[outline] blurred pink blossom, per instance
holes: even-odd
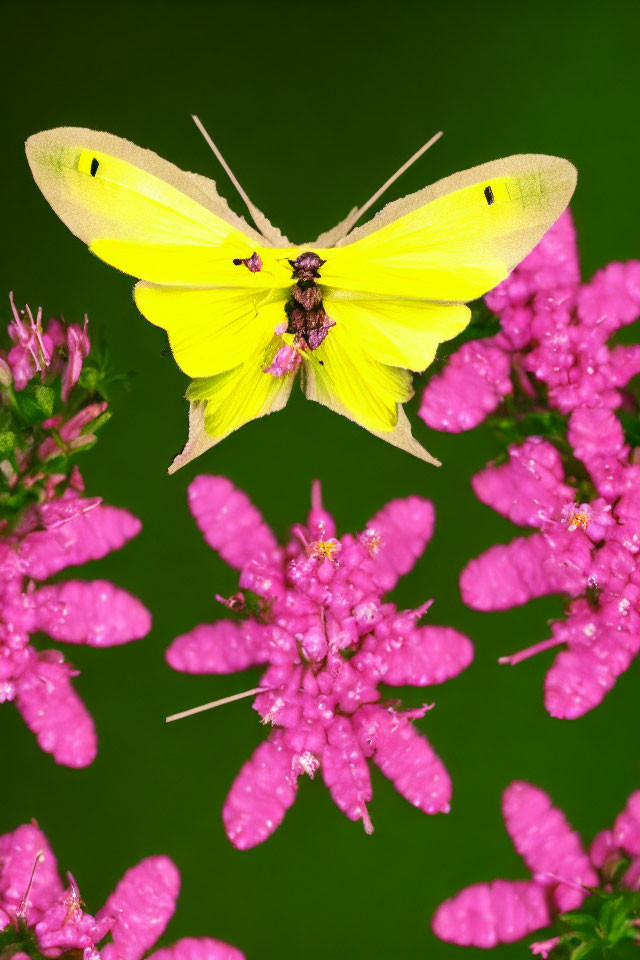
[[[434,429],[457,433],[476,426],[497,409],[504,397],[512,392],[515,384],[524,395],[568,413],[584,404],[615,409],[621,402],[620,390],[640,369],[640,345],[608,347],[607,341],[617,329],[634,321],[640,314],[640,261],[611,264],[596,273],[589,283],[580,285],[576,237],[571,214],[566,211],[527,258],[486,297],[486,304],[499,318],[502,330],[495,336],[465,343],[449,360],[447,367],[429,381],[422,397],[420,416]],[[548,400],[538,396],[538,382],[546,386]]]
[[[134,597],[107,581],[70,580],[40,587],[39,583],[69,566],[100,558],[119,548],[140,531],[140,521],[126,510],[101,504],[99,498],[84,499],[71,489],[61,498],[31,507],[21,518],[19,531],[0,537],[0,703],[13,700],[44,751],[52,754],[56,762],[73,767],[84,767],[93,761],[97,747],[94,723],[69,681],[77,673],[57,650],[37,651],[30,641],[32,633],[44,632],[56,641],[104,647],[125,643],[146,636],[152,623],[147,609]]]
[[[189,506],[208,544],[240,573],[240,587],[255,599],[249,619],[204,624],[177,638],[166,653],[171,667],[189,673],[225,674],[267,664],[254,705],[263,723],[275,728],[239,772],[224,805],[223,818],[227,834],[236,848],[247,849],[265,840],[278,826],[296,797],[298,776],[320,771],[336,805],[352,820],[362,820],[367,833],[373,831],[367,807],[372,791],[367,761],[371,757],[404,797],[425,813],[447,812],[452,788],[447,771],[427,741],[411,723],[428,709],[403,710],[397,701],[382,703],[378,684],[428,686],[458,675],[472,660],[471,641],[450,627],[416,625],[429,604],[412,611],[400,611],[382,597],[414,566],[433,534],[434,514],[431,502],[415,496],[391,502],[372,518],[363,534],[336,539],[335,522],[322,506],[319,485],[315,483],[307,526],[295,526],[289,545],[281,548],[259,513],[244,494],[223,477],[198,476],[189,487]],[[242,609],[234,595],[231,609]]]
[[[640,790],[630,796],[625,811],[617,818],[612,831],[604,831],[595,838],[588,855],[561,811],[553,806],[550,797],[537,786],[516,780],[503,792],[502,809],[507,831],[531,875],[529,880],[498,880],[473,884],[441,904],[435,912],[432,923],[435,934],[442,940],[460,945],[490,948],[500,943],[511,943],[551,924],[559,913],[578,910],[594,888],[610,889],[610,866],[628,858],[630,862],[619,882],[620,889],[640,890],[640,818]],[[560,940],[556,937],[530,945],[534,954],[547,957]]]
[[[589,471],[577,489],[575,478],[567,482],[559,450],[536,436],[509,448],[509,461],[501,466],[490,466],[476,474],[471,483],[479,499],[518,525],[533,527],[537,532],[530,536],[517,538],[507,545],[495,545],[467,565],[459,579],[464,602],[478,610],[504,610],[545,594],[560,593],[573,598],[567,607],[565,619],[551,624],[551,637],[522,652],[502,658],[501,662],[514,664],[539,651],[564,644],[568,648],[557,656],[545,679],[545,705],[551,716],[573,719],[597,706],[640,650],[640,466],[634,463],[616,415],[607,408],[579,408],[570,416],[568,438],[575,455]]]
[[[36,824],[21,825],[15,831],[0,836],[0,953],[6,947],[16,956],[15,951],[38,951],[46,957],[56,958],[71,951],[82,951],[83,960],[141,960],[163,934],[175,910],[180,884],[180,876],[175,864],[167,856],[150,856],[128,870],[95,917],[87,913],[74,877],[68,872],[66,885],[61,881],[55,857],[45,836]],[[209,938],[185,938],[148,956],[148,960],[243,960],[243,953],[226,944]],[[108,934],[111,938],[105,945],[99,945]]]

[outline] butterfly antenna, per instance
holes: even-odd
[[[263,692],[269,688],[258,687],[250,690],[211,702],[168,716],[164,719],[167,723],[193,715],[202,712]]]
[[[388,188],[408,169],[431,147],[443,136],[443,131],[440,131],[435,134],[418,150],[390,177],[361,208],[357,209],[345,225],[345,234],[352,228],[367,210],[371,208]]]
[[[219,149],[207,131],[197,115],[192,115],[193,120],[209,146],[232,182],[241,198],[242,198],[259,232],[261,229],[257,221],[255,215],[256,208],[255,207],[228,165]]]

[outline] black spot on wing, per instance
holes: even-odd
[[[492,205],[495,201],[495,199],[492,188],[489,184],[484,190],[484,196],[488,205]]]
[[[94,157],[91,162],[90,169],[90,173],[92,177],[95,177],[99,166],[99,161]]]

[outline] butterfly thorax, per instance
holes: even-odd
[[[292,278],[297,281],[292,288],[290,298],[285,305],[285,312],[288,323],[286,332],[292,335],[297,346],[304,350],[314,350],[318,348],[335,322],[325,313],[322,297],[322,288],[315,282],[321,278],[319,270],[325,262],[314,252],[308,251],[301,254],[294,260],[289,261],[292,268]]]

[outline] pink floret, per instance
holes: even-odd
[[[138,599],[105,580],[89,581],[72,580],[36,588],[33,580],[43,580],[69,566],[102,557],[122,546],[140,531],[140,521],[127,511],[103,505],[98,499],[81,498],[73,493],[34,507],[20,518],[23,531],[0,538],[0,701],[13,700],[44,751],[52,754],[56,762],[73,767],[90,765],[96,754],[97,740],[93,721],[70,683],[76,672],[58,651],[37,651],[31,646],[30,635],[41,631],[58,641],[104,647],[125,643],[146,636],[151,626],[150,614]]]
[[[361,820],[367,833],[373,830],[367,806],[372,797],[367,758],[371,758],[409,801],[426,813],[448,811],[452,789],[447,772],[427,741],[411,723],[426,712],[378,706],[380,682],[423,686],[442,682],[459,674],[470,662],[474,653],[469,639],[451,628],[418,625],[431,603],[403,612],[382,598],[417,562],[433,533],[434,515],[432,503],[416,496],[386,504],[357,536],[336,537],[335,522],[322,506],[319,485],[314,483],[311,509],[305,526],[296,525],[287,548],[280,548],[253,505],[224,478],[200,477],[192,485],[198,506],[194,512],[208,541],[240,570],[241,592],[223,602],[246,619],[201,625],[175,640],[166,654],[170,665],[185,672],[223,673],[267,663],[254,704],[262,722],[276,728],[239,772],[224,806],[223,818],[228,837],[243,850],[264,841],[277,827],[296,797],[298,777],[320,772],[339,810],[352,820]],[[235,505],[221,511],[221,503]]]
[[[83,960],[142,960],[163,934],[174,912],[180,885],[180,875],[173,861],[165,856],[151,856],[128,870],[95,917],[87,912],[77,883],[71,873],[67,873],[68,885],[66,890],[60,879],[55,858],[44,835],[35,824],[21,826],[11,833],[0,836],[0,932],[10,924],[13,928],[9,954],[15,959],[41,956],[54,958],[82,951]],[[241,952],[225,943],[205,937],[183,939],[148,956],[149,960],[245,960]]]
[[[451,357],[444,371],[431,379],[423,394],[419,415],[429,427],[446,432],[457,433],[472,429],[480,423],[499,406],[502,400],[512,390],[509,355],[502,349],[500,337],[467,342]]]
[[[548,442],[532,437],[522,445],[510,447],[508,463],[481,471],[472,481],[478,497],[514,521],[541,531],[527,538],[515,538],[509,545],[495,545],[467,564],[459,579],[464,602],[479,610],[504,610],[550,592],[567,595],[566,619],[551,625],[551,637],[522,652],[500,659],[512,665],[545,648],[564,645],[545,679],[545,707],[553,717],[575,719],[597,706],[640,651],[640,470],[623,438],[620,424],[612,411],[601,408],[576,409],[570,419],[568,436],[575,455],[588,469],[596,496],[583,501],[571,475],[565,480],[559,454]]]
[[[632,853],[639,838],[640,792],[631,795],[625,810],[617,819],[613,831],[604,831],[596,836],[587,855],[578,835],[571,827],[562,812],[552,805],[551,798],[540,788],[522,781],[514,781],[504,790],[502,804],[505,825],[517,851],[532,874],[529,880],[500,880],[472,884],[441,904],[434,914],[432,925],[435,934],[442,940],[461,945],[491,948],[501,943],[510,943],[548,926],[562,913],[579,909],[595,890],[612,892],[610,867]],[[622,888],[640,889],[640,857],[633,860],[621,883]],[[557,937],[531,944],[532,953],[547,958],[561,940]]]
[[[432,925],[434,933],[442,940],[464,946],[472,946],[489,949],[500,943],[511,943],[549,924],[550,916],[545,889],[532,881],[518,881],[496,880],[490,883],[480,883],[469,886],[439,906],[434,916]]]
[[[126,872],[97,915],[97,919],[110,918],[112,941],[102,951],[103,960],[139,960],[163,933],[174,912],[180,886],[180,875],[173,861],[165,856],[154,856],[143,860]]]
[[[268,740],[259,745],[250,760],[245,763],[237,777],[227,797],[223,810],[223,820],[229,840],[239,849],[248,849],[266,840],[282,822],[285,814],[295,800],[297,791],[297,777],[294,771],[295,752],[287,747],[281,732],[275,730]]]

